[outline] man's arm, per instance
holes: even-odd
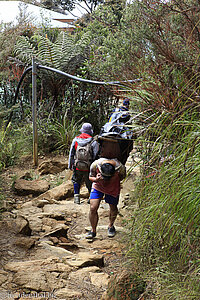
[[[91,164],[90,168],[89,179],[91,182],[98,182],[103,180],[103,178],[101,174],[96,172],[96,171],[98,160],[96,160]]]
[[[71,170],[73,170],[73,166],[75,161],[75,152],[76,154],[75,145],[75,138],[72,142],[70,149],[69,155],[68,168]]]
[[[98,172],[96,176],[89,176],[89,180],[92,182],[99,182],[103,180],[103,178],[101,174],[99,173]]]

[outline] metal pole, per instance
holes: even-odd
[[[37,70],[34,56],[32,59],[32,109],[33,127],[33,161],[35,166],[39,165],[38,164],[38,143],[37,124],[37,91],[36,80]]]

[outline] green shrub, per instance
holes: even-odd
[[[39,123],[38,130],[38,145],[39,151],[45,153],[49,153],[55,151],[61,152],[66,155],[69,151],[69,150],[72,140],[78,132],[82,119],[78,122],[73,121],[75,120],[71,120],[67,119],[64,115],[63,119],[59,120],[60,121],[53,119],[44,119]]]
[[[11,131],[10,126],[11,128],[10,124],[6,129],[2,128],[1,127],[0,134],[0,170],[1,170],[6,167],[13,164],[17,154],[17,145],[14,140],[11,139]]]
[[[3,125],[0,129],[0,171],[9,166],[11,166],[23,155],[32,153],[31,152],[32,143],[31,126],[29,125],[25,125],[22,127],[12,127],[11,123],[7,126],[6,130]]]
[[[53,127],[52,128],[52,132],[55,138],[56,143],[55,145],[56,149],[63,152],[64,153],[68,153],[73,139],[78,132],[80,125],[80,123],[82,119],[77,124],[74,120],[70,120],[65,117],[64,116],[62,123],[58,123],[60,122],[56,121]]]

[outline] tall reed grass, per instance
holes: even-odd
[[[160,286],[156,290],[156,296],[160,299],[199,299],[200,291],[200,271],[200,197],[200,122],[198,119],[198,109],[190,107],[173,120],[171,112],[163,111],[160,115],[156,111],[149,118],[150,122],[146,127],[138,138],[137,142],[140,147],[143,160],[142,174],[140,180],[137,182],[133,200],[137,202],[137,207],[133,212],[132,217],[128,224],[130,231],[130,249],[127,255],[137,263],[138,269],[148,281],[151,281]],[[144,113],[143,119],[147,120]]]

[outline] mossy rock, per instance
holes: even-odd
[[[133,300],[137,300],[140,296],[145,290],[146,284],[143,279],[138,276],[138,274],[134,273],[130,273],[126,271],[123,271],[122,273],[115,275],[112,276],[109,281],[107,292],[107,299],[114,300],[119,300],[117,299],[124,300],[129,300],[127,299]]]

